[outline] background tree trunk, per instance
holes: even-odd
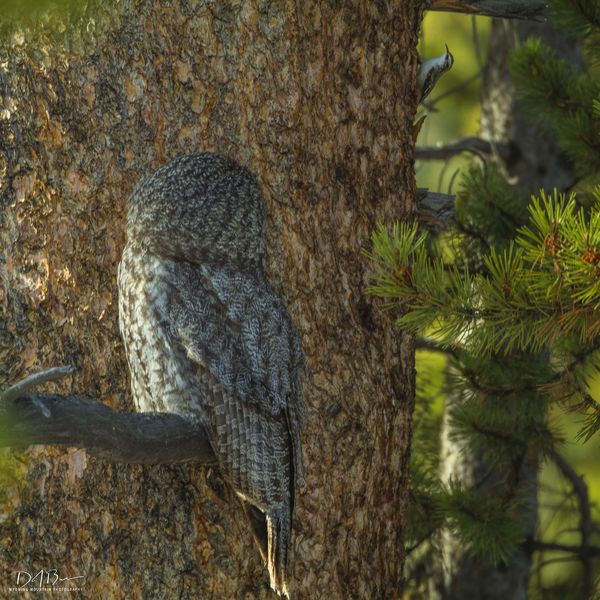
[[[403,564],[402,534],[414,389],[413,342],[400,334],[364,295],[369,264],[359,255],[377,221],[390,222],[411,213],[415,194],[412,131],[416,98],[417,42],[422,2],[331,1],[225,2],[125,0],[119,10],[89,5],[83,25],[65,33],[16,34],[0,51],[0,135],[1,281],[0,382],[9,383],[32,371],[59,364],[75,364],[76,375],[50,390],[93,396],[115,408],[131,410],[126,364],[118,332],[116,271],[124,241],[125,200],[139,177],[180,154],[210,149],[225,152],[257,173],[267,199],[269,222],[269,268],[275,289],[283,295],[301,335],[310,366],[304,389],[310,416],[304,437],[307,472],[295,520],[293,595],[299,598],[398,598]],[[115,466],[89,458],[82,451],[39,448],[29,453],[27,475],[3,505],[1,565],[5,586],[14,585],[14,572],[56,568],[61,577],[84,575],[82,598],[269,598],[268,578],[234,497],[223,485],[216,471],[186,466]]]
[[[493,148],[503,147],[503,152],[497,151],[492,159],[503,171],[509,181],[532,194],[537,194],[540,188],[565,190],[574,182],[569,162],[559,148],[554,135],[544,130],[518,105],[509,72],[509,55],[513,48],[531,36],[541,37],[546,44],[555,48],[562,57],[577,66],[581,66],[581,56],[576,44],[564,32],[549,25],[505,20],[493,20],[488,59],[483,73],[481,137],[491,143]],[[517,552],[509,564],[496,567],[484,560],[467,555],[459,542],[447,530],[440,541],[440,562],[431,587],[432,597],[447,600],[479,599],[494,600],[523,600],[528,597],[529,580],[532,558],[531,549],[525,546]],[[441,437],[441,477],[443,481],[459,480],[466,486],[474,486],[485,479],[487,488],[496,486],[508,477],[508,469],[499,468],[464,448],[456,439],[452,419],[448,417],[453,402],[450,397],[443,419]],[[526,513],[524,532],[527,538],[534,539],[536,531],[539,458],[530,452],[525,456],[518,473],[518,485],[514,492],[522,498]]]

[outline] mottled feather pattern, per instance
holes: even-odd
[[[253,175],[233,161],[221,155],[204,153],[184,156],[164,166],[140,182],[130,196],[127,223],[128,239],[162,257],[171,257],[201,264],[205,262],[234,262],[248,269],[262,267],[266,245],[264,204],[260,190]]]
[[[279,593],[287,593],[287,564],[296,479],[301,473],[300,431],[304,415],[299,379],[305,362],[297,332],[282,301],[269,285],[263,266],[265,249],[264,210],[262,195],[253,176],[236,163],[220,155],[205,153],[181,157],[142,180],[130,196],[127,224],[127,242],[119,268],[119,316],[131,377],[132,392],[137,410],[174,412],[201,423],[207,430],[223,475],[240,497],[263,514],[265,546],[260,548],[267,560],[272,585]],[[254,535],[262,527],[253,524]]]

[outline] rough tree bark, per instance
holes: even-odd
[[[417,40],[423,2],[318,1],[232,2],[181,0],[124,0],[117,9],[90,5],[84,25],[62,34],[16,35],[0,49],[0,143],[1,277],[0,382],[6,384],[50,365],[71,364],[78,368],[73,376],[50,390],[93,397],[116,409],[131,410],[127,371],[117,327],[116,271],[122,247],[125,199],[140,176],[180,154],[209,149],[228,154],[257,173],[266,196],[269,219],[269,269],[275,288],[282,294],[299,329],[310,366],[304,390],[310,415],[304,437],[307,472],[295,520],[293,595],[298,598],[396,598],[400,596],[403,560],[402,533],[414,379],[412,340],[396,331],[365,295],[368,266],[359,255],[377,221],[390,222],[412,212],[415,194],[412,128],[416,100]],[[106,464],[81,452],[39,447],[29,453],[27,475],[2,507],[0,563],[6,587],[14,584],[14,572],[56,568],[62,577],[83,575],[81,598],[271,598],[268,579],[234,496],[226,490],[215,470],[186,466],[129,466]]]
[[[541,189],[566,189],[575,182],[568,162],[558,146],[555,137],[544,130],[518,104],[508,71],[509,55],[514,47],[533,35],[542,37],[545,43],[557,49],[560,55],[579,67],[582,60],[577,46],[564,32],[547,25],[495,20],[492,25],[488,62],[485,66],[482,89],[481,144],[490,143],[492,154],[491,160],[503,169],[509,181],[534,195]],[[494,600],[523,600],[527,599],[532,558],[531,548],[526,545],[517,551],[510,564],[496,568],[485,561],[468,556],[456,540],[447,531],[440,542],[441,562],[436,582],[432,583],[432,597],[447,600],[477,599]],[[452,422],[447,409],[443,420],[441,438],[441,477],[445,482],[455,478],[469,487],[485,479],[490,487],[507,478],[507,473],[468,451],[457,442]],[[523,500],[524,510],[528,510],[524,532],[528,539],[534,539],[536,530],[539,458],[528,454],[522,464],[518,476],[518,485],[515,490]]]

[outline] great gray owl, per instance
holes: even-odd
[[[240,497],[267,566],[272,588],[287,595],[286,577],[296,479],[301,470],[300,431],[304,410],[298,378],[305,364],[298,334],[282,301],[270,287],[263,266],[266,245],[264,200],[254,176],[235,162],[219,154],[203,153],[181,157],[141,180],[129,198],[126,229],[127,239],[119,267],[119,320],[130,371],[132,392],[137,411],[173,412],[204,425],[224,477]]]

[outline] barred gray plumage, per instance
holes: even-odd
[[[269,570],[272,588],[287,595],[287,567],[296,480],[302,470],[300,434],[304,411],[299,382],[305,361],[298,335],[284,304],[268,283],[263,266],[266,244],[264,202],[254,175],[233,161],[219,154],[203,153],[180,157],[139,182],[128,200],[127,239],[119,267],[119,321],[130,371],[133,399],[138,411],[175,412],[203,425],[209,433],[210,440],[224,477],[241,498],[253,532]]]

